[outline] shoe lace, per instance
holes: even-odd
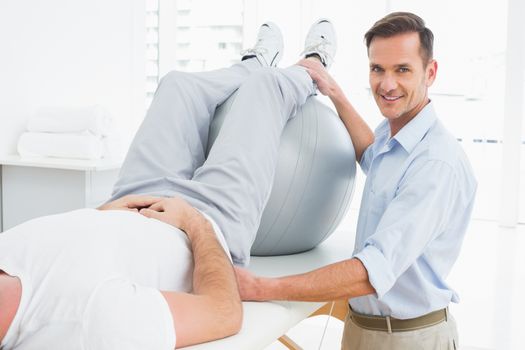
[[[327,47],[332,44],[325,38],[320,38],[320,39],[310,45],[306,47],[305,48],[301,54],[302,55],[313,52],[319,53],[325,56],[326,57],[322,57],[323,61],[327,57],[328,57],[332,58],[330,54],[328,53],[327,48]]]
[[[241,56],[254,55],[263,55],[267,53],[268,53],[268,49],[264,47],[256,47],[258,46],[251,48],[243,50],[240,52]]]

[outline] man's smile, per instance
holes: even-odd
[[[384,100],[388,102],[394,102],[398,100],[403,97],[402,95],[398,96],[394,96],[384,95],[380,94],[380,95],[382,98]]]

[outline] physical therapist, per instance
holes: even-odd
[[[433,57],[433,35],[421,18],[411,13],[397,12],[380,19],[365,35],[369,61],[369,81],[374,98],[385,119],[373,133],[348,100],[338,85],[321,64],[311,61],[302,61],[322,93],[330,98],[352,139],[361,168],[367,176],[360,209],[353,258],[303,274],[278,278],[257,277],[242,269],[236,270],[242,299],[247,300],[286,300],[325,301],[349,298],[350,310],[346,320],[342,344],[342,349],[455,349],[459,346],[456,325],[448,310],[449,302],[458,302],[458,296],[445,280],[458,256],[473,206],[477,184],[467,158],[454,136],[448,132],[438,119],[427,90],[435,81],[438,66]]]

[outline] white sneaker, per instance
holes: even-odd
[[[337,41],[334,28],[331,22],[326,19],[320,19],[312,25],[306,37],[305,44],[305,48],[302,54],[306,57],[317,55],[319,56],[324,66],[328,69],[332,64],[337,48]]]
[[[258,33],[256,42],[253,48],[248,49],[241,52],[242,60],[254,57],[264,66],[271,67],[276,67],[282,57],[283,51],[283,38],[279,28],[274,22],[264,22],[261,26]]]

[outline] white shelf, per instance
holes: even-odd
[[[0,158],[0,165],[5,165],[20,166],[59,169],[66,170],[93,171],[112,170],[121,168],[123,160],[119,159],[84,160],[59,158],[37,157],[21,157],[18,155],[9,155]]]
[[[110,198],[113,186],[118,177],[122,161],[118,159],[84,160],[39,157],[29,158],[13,155],[0,158],[0,232],[36,217],[55,214],[81,208],[98,206]]]

